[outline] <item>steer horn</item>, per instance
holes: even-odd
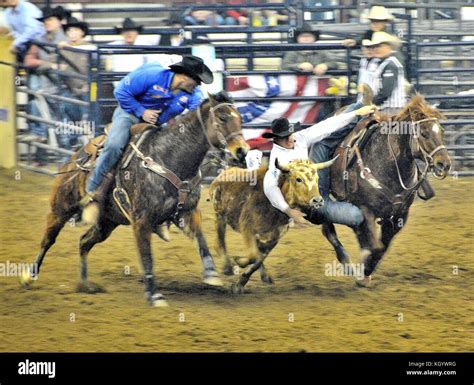
[[[339,154],[332,159],[328,161],[320,163],[315,164],[315,166],[313,166],[317,169],[315,170],[319,170],[327,168],[333,165],[333,164],[339,156]]]
[[[289,172],[290,170],[288,164],[283,164],[278,161],[278,158],[275,158],[275,167],[278,169],[283,172]]]

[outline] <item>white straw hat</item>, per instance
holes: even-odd
[[[388,20],[393,20],[394,18],[392,14],[383,6],[373,6],[370,10],[368,17],[369,20],[375,20],[379,21]]]

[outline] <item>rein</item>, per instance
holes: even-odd
[[[161,159],[159,164],[152,157],[144,155],[134,143],[129,143],[138,158],[142,160],[141,165],[145,168],[166,179],[173,184],[178,191],[178,203],[173,217],[176,218],[179,213],[183,208],[188,197],[195,187],[199,185],[202,178],[201,172],[199,168],[198,174],[189,180],[181,180],[174,172],[163,165]],[[227,144],[229,139],[242,134],[242,131],[241,131],[224,136],[217,128],[214,110],[226,106],[233,106],[233,103],[221,103],[209,109],[212,119],[212,127],[216,132],[217,138],[222,145],[222,148],[216,148],[212,143],[209,137],[206,126],[202,118],[201,105],[197,109],[197,114],[201,129],[210,147],[225,153]]]
[[[358,159],[358,163],[360,170],[360,174],[361,178],[368,181],[372,186],[380,191],[394,206],[399,206],[395,209],[392,209],[390,219],[393,218],[398,211],[404,208],[408,200],[419,188],[427,176],[434,155],[442,149],[446,149],[446,145],[439,145],[429,153],[425,151],[420,143],[419,135],[413,135],[416,141],[416,143],[422,154],[425,167],[420,176],[418,174],[419,171],[415,161],[415,177],[416,181],[410,186],[406,186],[401,174],[397,159],[390,140],[390,131],[387,135],[387,143],[391,157],[392,157],[396,168],[399,185],[404,190],[402,193],[393,195],[392,191],[373,177],[369,169],[365,167],[358,147],[355,152]],[[437,118],[427,118],[416,121],[412,121],[413,126],[421,123],[434,120],[437,121]],[[412,155],[414,150],[410,144]]]

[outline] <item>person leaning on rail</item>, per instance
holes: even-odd
[[[65,70],[87,76],[90,68],[89,57],[86,51],[96,50],[96,46],[86,41],[84,36],[87,36],[89,28],[87,23],[81,21],[71,16],[63,28],[67,35],[68,40],[57,45],[61,48],[60,52],[65,65]],[[98,120],[96,116],[88,116],[89,111],[89,107],[65,102],[61,102],[62,119],[71,122],[75,125],[84,127],[84,132],[76,132],[72,134],[68,132],[62,132],[57,138],[62,148],[73,149],[74,145],[78,144],[81,135],[87,135],[92,133],[98,125]],[[74,77],[66,77],[64,80],[64,86],[61,92],[63,96],[76,99],[83,101],[88,101],[89,87],[87,80],[81,79]],[[82,121],[89,120],[90,124],[86,126],[82,126]],[[66,47],[74,48],[75,50],[68,50]],[[66,155],[65,160],[69,159]],[[94,126],[91,125],[94,121]],[[85,52],[77,51],[80,50]]]
[[[157,63],[150,63],[142,66],[129,74],[121,80],[114,93],[119,105],[113,114],[112,125],[104,146],[93,171],[87,182],[86,189],[87,194],[80,204],[84,206],[94,203],[96,211],[105,191],[100,187],[107,173],[114,167],[121,157],[130,137],[130,130],[131,126],[141,121],[158,126],[165,124],[172,118],[187,110],[193,110],[199,107],[203,99],[203,94],[198,86],[202,83],[209,84],[213,83],[213,74],[200,58],[190,55],[183,57],[182,61],[165,68]]]
[[[337,63],[330,61],[328,56],[325,52],[316,50],[299,50],[285,53],[282,63],[282,69],[306,72],[312,72],[318,76],[324,75],[328,69],[337,69]],[[313,29],[309,23],[304,23],[303,26],[295,31],[294,36],[296,43],[301,44],[312,44],[317,42],[319,38],[320,32]]]
[[[61,82],[53,70],[61,69],[57,63],[57,55],[54,49],[44,49],[36,45],[31,45],[25,56],[24,63],[28,70],[28,77],[27,81],[28,87],[31,91],[42,91],[52,94],[58,94],[60,89]],[[43,22],[46,34],[37,41],[41,42],[56,44],[67,41],[67,37],[63,31],[59,13],[56,8],[47,8],[43,8],[43,16],[38,20]],[[28,104],[28,113],[35,116],[43,116],[46,108],[54,120],[61,120],[61,114],[58,102],[54,103],[45,99],[46,103],[43,103],[37,96]],[[38,122],[30,121],[28,122],[30,134],[22,139],[26,140],[40,142],[47,142],[48,138],[48,125]],[[46,164],[46,150],[37,148],[35,156],[35,162],[40,166]]]

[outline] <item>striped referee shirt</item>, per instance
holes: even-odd
[[[367,58],[363,57],[360,61],[358,76],[358,85],[365,83],[370,86],[373,91],[374,88],[374,79],[380,60],[381,59],[375,58]],[[356,101],[361,102],[363,97],[360,93]]]
[[[373,90],[375,95],[373,100],[375,105],[379,106],[380,109],[389,108],[402,108],[406,102],[406,97],[404,85],[404,70],[402,65],[395,56],[389,56],[381,61],[376,70],[374,76]]]

